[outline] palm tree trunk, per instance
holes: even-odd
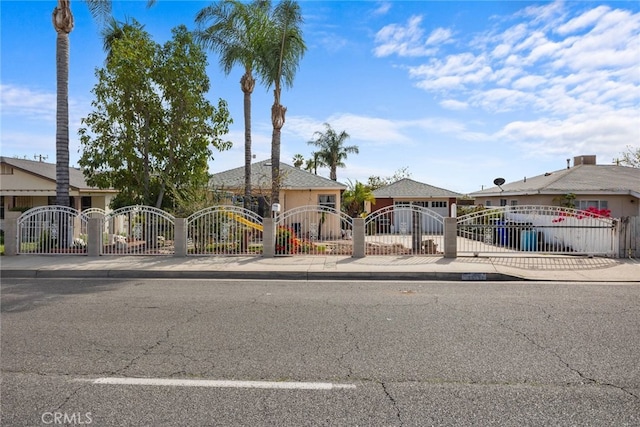
[[[281,130],[285,121],[286,107],[282,106],[276,99],[272,107],[272,122],[273,126],[271,159],[272,167],[272,181],[271,204],[279,203],[280,181],[279,164],[280,164]]]
[[[244,94],[244,113],[245,135],[245,184],[244,201],[243,205],[245,209],[250,209],[251,205],[252,190],[251,179],[252,145],[251,132],[251,96],[256,82],[248,70],[241,79],[241,87]]]
[[[68,99],[69,55],[69,34],[73,27],[73,18],[70,8],[69,0],[59,0],[57,6],[53,12],[53,24],[57,33],[56,46],[56,67],[57,89],[56,124],[56,204],[68,207],[70,203],[69,190],[69,122]]]

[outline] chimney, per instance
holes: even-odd
[[[596,155],[581,155],[583,156],[578,156],[574,157],[574,166],[583,165],[595,165],[596,163]]]

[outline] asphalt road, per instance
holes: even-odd
[[[640,425],[640,284],[414,282],[286,282],[175,280],[42,280],[2,279],[1,298],[1,424],[7,426],[70,425],[122,426],[329,425],[341,426],[516,425],[608,426]]]

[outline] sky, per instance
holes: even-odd
[[[465,194],[491,187],[498,176],[510,182],[565,168],[573,156],[596,155],[598,164],[611,164],[629,146],[640,146],[640,2],[560,1],[300,1],[304,22],[302,29],[308,50],[299,65],[293,87],[283,90],[281,103],[288,108],[282,134],[281,161],[292,165],[295,153],[309,158],[314,148],[307,142],[328,123],[336,131],[350,134],[346,144],[359,146],[359,154],[350,154],[337,175],[340,183],[366,182],[370,176],[388,177],[404,168],[413,180]],[[55,50],[56,35],[50,19],[56,0],[24,1],[0,0],[0,146],[2,156],[43,159],[55,164],[55,113],[56,97]],[[70,106],[70,164],[77,165],[81,148],[77,132],[83,118],[91,112],[92,90],[96,83],[95,70],[105,65],[99,24],[92,19],[84,2],[71,1],[76,24],[70,36],[69,102]],[[211,174],[244,165],[243,97],[239,83],[243,70],[238,67],[225,76],[214,53],[209,53],[207,71],[212,86],[207,98],[216,104],[219,97],[226,100],[234,122],[225,138],[234,143],[231,151],[215,152],[210,167]],[[152,8],[146,8],[146,1],[113,1],[115,19],[136,18],[159,44],[170,40],[172,28],[183,24],[193,31],[195,14],[212,2],[158,0]],[[257,85],[252,98],[252,141],[256,161],[270,159],[272,90]],[[317,174],[328,177],[329,169],[320,169]]]

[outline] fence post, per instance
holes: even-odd
[[[187,241],[186,218],[174,218],[174,257],[187,257]]]
[[[353,218],[353,228],[352,237],[353,251],[352,258],[364,258],[366,255],[365,223],[365,218]]]
[[[87,224],[87,255],[90,257],[96,257],[100,256],[102,244],[102,227],[104,218],[89,218]]]
[[[18,219],[22,212],[8,211],[5,215],[4,225],[5,255],[8,256],[13,256],[17,255],[18,251]]]
[[[268,258],[273,258],[275,255],[275,247],[276,227],[276,223],[272,217],[265,217],[263,220],[263,257]]]
[[[444,258],[457,258],[457,218],[447,217],[444,220]]]

